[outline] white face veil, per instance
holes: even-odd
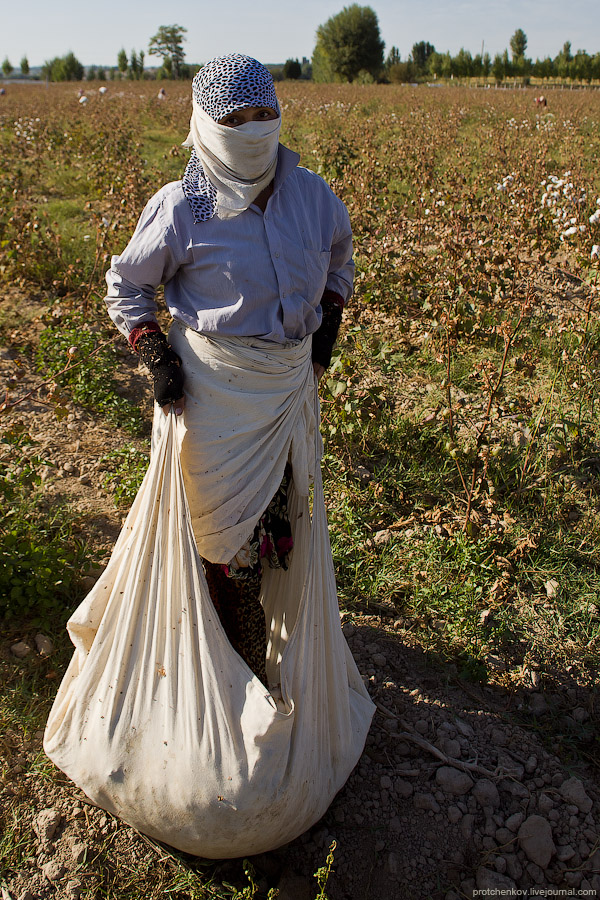
[[[245,210],[274,177],[276,167],[280,125],[280,111],[271,75],[265,67],[253,58],[239,54],[231,54],[211,61],[198,72],[193,81],[193,112],[186,146],[192,146],[193,150],[182,181],[184,192],[197,222],[211,218],[215,213],[224,218],[236,216]],[[219,120],[236,110],[251,107],[270,107],[279,114],[276,120],[247,123],[233,128],[217,124]]]

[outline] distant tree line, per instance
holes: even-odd
[[[9,78],[14,71],[14,68],[9,59],[6,56],[1,65],[3,76]],[[26,77],[29,73],[30,69],[28,60],[26,56],[23,56],[20,65],[21,74]]]
[[[301,61],[296,58],[288,58],[283,65],[273,64],[267,64],[267,67],[271,73],[275,81],[286,80],[310,80],[312,76],[312,66],[309,58],[303,57]]]
[[[41,69],[42,77],[50,81],[80,81],[84,79],[91,80],[116,80],[126,78],[133,80],[151,77],[161,79],[189,79],[199,67],[186,64],[183,43],[187,29],[179,25],[161,26],[149,42],[148,54],[162,58],[162,65],[152,73],[145,71],[145,51],[132,50],[130,54],[123,48],[118,53],[116,67],[91,66],[86,69],[72,52],[46,61]],[[14,69],[7,56],[2,63],[2,72],[5,77],[9,77]],[[30,70],[28,59],[24,56],[21,65],[21,75],[29,76]]]
[[[384,61],[384,44],[380,35],[377,16],[371,7],[352,4],[333,16],[317,29],[315,46],[312,59],[313,80],[323,82],[335,81],[364,83],[377,82],[410,82],[434,78],[450,79],[475,77],[484,78],[492,77],[498,82],[511,78],[569,79],[588,82],[600,79],[600,52],[593,55],[582,49],[572,54],[571,43],[567,41],[556,57],[532,60],[526,56],[527,37],[522,29],[517,29],[510,40],[510,49],[491,57],[489,53],[483,52],[473,55],[462,47],[456,55],[438,52],[431,43],[424,41],[415,42],[407,59],[403,61],[396,46],[392,46]]]
[[[413,45],[412,51],[407,60],[401,62],[397,49],[393,46],[385,60],[384,77],[393,82],[414,81],[430,77],[445,78],[492,77],[498,82],[511,78],[569,79],[586,82],[600,79],[600,53],[591,55],[582,49],[573,54],[568,40],[555,58],[547,57],[534,61],[526,56],[527,37],[522,29],[517,29],[510,41],[510,55],[508,49],[491,57],[489,53],[473,55],[462,47],[454,57],[449,53],[438,53],[430,43],[422,41]]]
[[[573,54],[570,41],[566,41],[557,56],[533,60],[526,56],[528,39],[523,30],[518,28],[510,39],[510,47],[492,58],[488,52],[473,54],[462,47],[456,55],[438,52],[433,45],[425,41],[415,43],[407,59],[403,61],[397,47],[392,46],[384,60],[384,43],[380,34],[377,16],[371,7],[353,4],[344,8],[317,29],[315,46],[311,60],[287,59],[283,66],[270,66],[274,79],[312,78],[316,82],[399,83],[429,79],[494,78],[498,83],[510,78],[568,79],[585,82],[600,80],[600,52],[593,55],[582,49]],[[149,42],[148,54],[162,58],[161,67],[151,73],[145,69],[145,51],[132,50],[129,55],[123,47],[119,52],[116,66],[109,68],[91,66],[86,70],[72,52],[45,62],[42,68],[42,77],[52,81],[124,79],[136,80],[151,77],[161,79],[190,79],[198,67],[185,63],[184,43],[187,29],[180,25],[161,26]],[[14,70],[7,56],[2,63],[2,73],[8,78]],[[23,56],[20,74],[27,76],[30,70],[27,58]]]
[[[79,81],[83,79],[85,72],[84,67],[71,51],[65,57],[56,57],[51,60],[45,62],[42,68],[42,77],[50,81]]]

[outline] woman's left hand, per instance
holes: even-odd
[[[320,380],[325,372],[325,367],[313,361],[313,369],[318,382]]]

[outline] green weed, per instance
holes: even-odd
[[[14,425],[2,432],[0,454],[0,493],[4,514],[0,530],[0,608],[5,617],[31,619],[37,626],[46,626],[64,616],[66,602],[72,599],[77,591],[78,574],[84,558],[84,547],[73,538],[72,517],[64,506],[47,505],[40,487],[39,467],[46,461],[37,454],[35,443],[24,425]]]
[[[56,326],[49,326],[42,332],[35,356],[38,372],[55,376],[56,385],[67,389],[74,401],[85,408],[100,414],[110,423],[121,427],[133,434],[139,434],[142,429],[142,419],[140,409],[129,400],[117,393],[115,380],[112,376],[112,372],[118,364],[114,347],[110,342],[101,343],[93,332],[80,321],[73,319]]]
[[[258,892],[259,888],[255,881],[255,869],[246,858],[243,862],[243,870],[245,875],[248,880],[248,885],[239,890],[235,890],[235,892],[232,896],[232,900],[253,900]],[[267,895],[267,900],[274,900],[278,895],[277,889],[270,889]]]
[[[102,483],[105,488],[113,493],[117,504],[131,505],[140,487],[148,466],[149,460],[148,455],[132,446],[127,446],[118,450],[112,451],[100,458],[101,467],[109,469],[102,477]]]
[[[314,874],[319,887],[319,892],[316,896],[315,900],[328,900],[326,892],[326,888],[331,872],[334,861],[334,852],[337,847],[335,839],[330,845],[328,854],[326,858],[325,865],[319,868]]]

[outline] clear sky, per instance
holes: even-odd
[[[210,4],[188,0],[96,0],[93,4],[87,0],[11,0],[3,5],[0,21],[0,60],[7,56],[16,69],[25,54],[31,66],[40,65],[46,60],[72,50],[83,65],[115,65],[119,48],[147,52],[149,39],[161,25],[179,24],[187,28],[186,59],[189,63],[205,62],[213,56],[236,51],[248,53],[268,64],[312,55],[317,27],[351,0],[211,0]],[[492,55],[509,47],[510,36],[520,27],[528,37],[527,55],[533,58],[557,55],[566,39],[571,41],[573,52],[581,48],[593,54],[600,51],[600,17],[598,0],[494,0],[415,0],[362,0],[376,11],[386,51],[395,44],[405,60],[416,41],[430,41],[438,51],[456,54],[462,45],[474,55],[483,48]],[[158,65],[160,60],[146,56],[146,65]]]

